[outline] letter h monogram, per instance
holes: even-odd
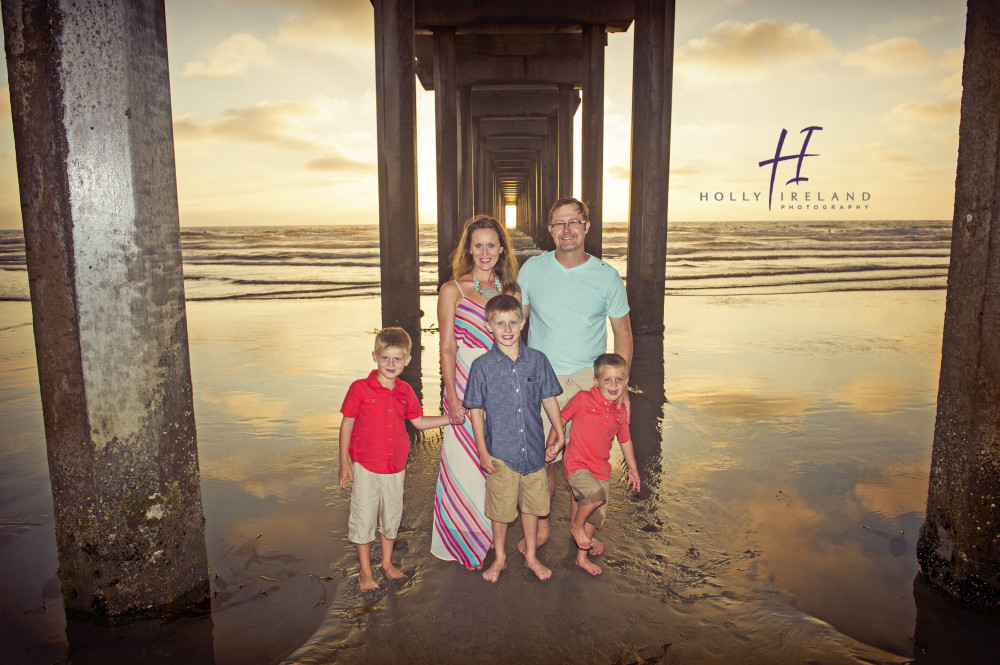
[[[782,129],[775,153],[774,158],[768,160],[760,161],[758,165],[762,167],[768,164],[772,164],[772,169],[770,181],[769,200],[769,210],[770,210],[777,167],[779,162],[791,159],[797,159],[796,174],[794,178],[788,180],[786,184],[808,181],[808,178],[800,176],[803,161],[805,157],[819,156],[818,153],[811,154],[807,154],[806,150],[813,132],[824,129],[818,126],[809,126],[800,131],[800,133],[808,132],[803,141],[801,151],[797,154],[782,156],[781,151],[787,133],[787,129]]]

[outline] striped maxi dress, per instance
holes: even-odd
[[[481,564],[491,544],[492,536],[491,522],[484,516],[485,488],[485,473],[479,465],[479,458],[470,419],[466,419],[465,424],[445,426],[439,474],[435,495],[431,553],[442,560],[456,560],[466,566],[476,566]],[[463,295],[456,308],[454,328],[458,348],[455,376],[459,401],[464,398],[469,369],[474,359],[488,350],[493,344],[492,337],[485,328],[485,309]],[[445,396],[441,407],[444,413],[450,412]]]

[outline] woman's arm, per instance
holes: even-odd
[[[457,343],[454,328],[454,321],[457,304],[460,298],[460,292],[453,280],[443,284],[440,290],[437,305],[437,315],[440,338],[441,373],[444,385],[448,414],[464,420],[465,412],[458,397],[455,379],[456,371]]]

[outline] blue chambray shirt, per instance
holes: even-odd
[[[527,346],[519,340],[518,360],[513,361],[494,344],[490,351],[473,360],[462,405],[468,409],[485,409],[485,444],[490,454],[506,463],[513,471],[523,474],[531,473],[543,468],[545,463],[545,442],[541,411],[541,400],[562,394],[562,389],[548,360],[543,353]]]

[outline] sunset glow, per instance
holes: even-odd
[[[677,0],[671,148],[670,218],[674,220],[863,219],[949,219],[952,214],[966,5],[959,0],[805,3],[788,0]],[[368,0],[330,3],[310,0],[244,3],[167,0],[166,5],[181,226],[303,224],[368,224],[377,222],[373,12]],[[633,29],[609,35],[606,56],[604,221],[627,222]],[[434,95],[417,87],[420,223],[435,223]],[[0,140],[0,229],[21,227],[9,105],[4,88]],[[800,151],[802,128],[819,126],[808,147],[817,156],[803,162],[799,183],[783,184],[796,175],[792,160],[777,169],[774,197],[778,205],[766,206],[771,173],[757,163],[772,158],[782,129],[788,132],[784,155]],[[842,205],[851,193],[858,202],[868,193],[867,208],[825,207],[834,195]]]

